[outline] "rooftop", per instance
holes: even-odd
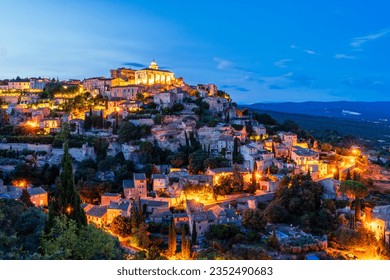
[[[41,187],[36,187],[34,188],[28,188],[27,190],[30,195],[30,196],[43,194],[47,194],[47,192]]]
[[[126,188],[133,188],[135,187],[134,182],[132,179],[125,179],[127,180],[123,180],[123,186],[124,190]]]
[[[92,216],[95,217],[102,217],[106,214],[107,210],[107,206],[105,206],[93,205],[90,209],[86,211],[86,215]]]
[[[133,173],[133,176],[134,180],[146,180],[146,176],[145,173]]]

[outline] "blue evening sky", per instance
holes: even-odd
[[[390,100],[390,0],[358,1],[354,0],[334,1],[284,0],[260,1],[183,1],[170,0],[166,1],[2,1],[0,16],[0,79],[38,76],[80,79],[97,76],[109,77],[109,70],[124,66],[135,69],[148,65],[154,58],[160,67],[173,71],[176,77],[182,76],[188,84],[215,83],[218,87],[230,93],[235,101],[244,104],[259,102],[302,101],[334,101],[338,100],[359,101],[373,101]]]

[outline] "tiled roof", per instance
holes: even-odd
[[[107,210],[107,206],[105,206],[93,205],[90,209],[86,211],[86,215],[92,216],[95,217],[102,217],[106,214]]]
[[[146,176],[145,173],[134,173],[133,176],[134,180],[146,180]]]
[[[152,179],[165,179],[168,177],[166,175],[162,174],[152,174]]]
[[[118,193],[111,193],[105,192],[107,193],[103,193],[102,196],[118,197],[116,196],[120,195],[119,196],[121,195]]]
[[[124,190],[126,188],[132,188],[136,187],[134,185],[134,181],[131,179],[125,179],[127,180],[123,180],[123,186]]]
[[[30,195],[31,196],[35,195],[46,194],[47,192],[41,187],[36,187],[34,188],[28,188],[27,190]]]
[[[126,211],[128,210],[130,206],[130,202],[117,202],[111,201],[109,206],[107,207],[110,209],[116,209]]]

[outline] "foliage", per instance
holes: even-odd
[[[182,233],[181,240],[182,238],[181,248],[181,252],[182,258],[186,260],[190,259],[191,251],[191,246],[189,236],[188,238],[186,231],[186,229],[183,225],[182,229]]]
[[[198,174],[204,172],[206,168],[205,163],[205,162],[208,157],[208,153],[202,150],[199,150],[189,155],[189,160],[188,171],[192,174]]]
[[[214,224],[216,225],[211,225],[209,230],[206,234],[206,238],[210,240],[211,239],[225,240],[224,241],[231,239],[241,232],[238,226],[234,224]]]
[[[82,202],[85,203],[95,204],[100,203],[101,197],[101,195],[105,193],[106,192],[111,192],[112,190],[112,185],[108,182],[83,181],[81,180],[76,184],[76,189],[80,196]]]
[[[263,212],[258,209],[249,209],[245,210],[242,216],[242,225],[246,228],[253,230],[259,231],[265,229],[266,221],[265,223]]]
[[[242,193],[244,190],[244,181],[243,176],[239,172],[238,166],[235,165],[234,169],[232,174],[222,175],[218,175],[218,178],[217,182],[214,187],[214,194],[217,195],[228,195],[238,193]]]
[[[53,199],[49,209],[49,229],[52,225],[54,216],[60,216],[64,215],[69,218],[75,220],[78,226],[82,226],[87,224],[86,216],[84,211],[81,206],[81,200],[79,195],[76,190],[74,180],[72,161],[69,152],[69,148],[66,142],[64,149],[64,153],[62,161],[62,171],[60,175],[60,179],[58,182],[56,192]]]
[[[347,180],[343,182],[342,181],[339,191],[341,192],[348,195],[348,196],[352,196],[354,198],[363,198],[368,194],[368,190],[366,186],[362,183],[355,181],[351,180]]]
[[[34,205],[31,201],[31,197],[28,192],[27,189],[24,188],[22,191],[22,196],[21,194],[20,200],[28,207],[34,207]]]
[[[42,240],[41,248],[45,259],[66,260],[101,260],[122,259],[122,252],[119,245],[119,242],[106,233],[92,225],[87,225],[80,228],[74,220],[62,216],[54,219],[53,225],[48,234],[45,235]]]
[[[95,161],[91,159],[86,159],[77,164],[77,168],[75,174],[75,180],[78,181],[81,179],[84,181],[86,181],[94,179],[96,174],[97,166]]]
[[[151,127],[147,125],[145,125],[137,126],[130,122],[125,122],[120,125],[120,126],[118,130],[118,140],[120,143],[124,143],[132,141],[141,139],[141,138],[149,136],[151,133]]]
[[[115,234],[120,236],[121,237],[126,237],[130,236],[132,231],[131,222],[131,218],[122,216],[118,216],[114,218],[110,225],[110,230]]]
[[[27,259],[40,258],[38,253],[38,248],[41,236],[45,227],[46,221],[46,215],[40,208],[31,207],[27,209],[23,202],[19,201],[9,200],[2,199],[4,200],[0,200],[0,259]]]
[[[131,237],[130,242],[136,246],[143,248],[148,248],[150,244],[150,240],[148,236],[147,231],[148,225],[143,222],[142,222],[137,226],[135,228],[133,223],[132,226],[132,233]]]
[[[168,254],[170,255],[174,255],[176,252],[176,248],[177,244],[176,239],[176,233],[175,224],[173,218],[172,218],[170,222],[168,236]]]
[[[229,160],[224,157],[220,156],[216,157],[210,158],[207,158],[204,163],[208,168],[215,169],[213,168],[229,167],[230,165],[230,164]]]
[[[374,233],[367,229],[363,228],[359,228],[356,230],[354,230],[346,228],[339,228],[332,236],[335,240],[335,241],[344,246],[348,248],[352,248],[356,246],[362,247],[379,246],[379,244],[376,238]]]
[[[254,113],[253,118],[256,120],[260,123],[266,125],[276,125],[278,124],[276,120],[272,118],[269,114],[264,113],[262,114],[258,113]]]
[[[195,220],[193,220],[192,229],[191,239],[191,243],[192,245],[196,245],[197,243],[197,233]]]

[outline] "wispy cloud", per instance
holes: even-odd
[[[121,64],[124,66],[128,66],[142,68],[148,67],[144,64],[143,64],[135,62],[125,62]]]
[[[355,59],[355,56],[352,56],[344,54],[336,54],[335,53],[334,58],[339,59]]]
[[[305,49],[294,44],[292,44],[291,43],[290,48],[295,49],[301,50],[302,51],[308,54],[313,55],[317,55],[319,54],[315,51],[310,49]]]
[[[215,56],[214,61],[217,62],[217,68],[220,70],[225,70],[233,67],[234,64],[231,61],[223,59],[216,57]]]
[[[386,28],[377,32],[369,34],[369,35],[359,37],[355,37],[350,44],[351,46],[355,48],[359,48],[365,43],[369,41],[375,40],[380,38],[390,33],[390,28]]]
[[[289,65],[286,65],[293,60],[290,59],[282,59],[277,61],[273,64],[276,66],[280,68],[285,68]]]
[[[308,54],[313,55],[317,55],[317,53],[316,52],[312,50],[304,49],[303,51]]]

